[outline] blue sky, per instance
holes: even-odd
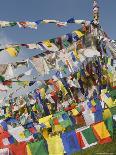
[[[30,21],[35,21],[39,19],[50,19],[48,18],[64,21],[72,17],[76,18],[74,19],[79,19],[92,20],[92,4],[93,0],[0,0],[0,20],[17,21],[29,20]],[[14,43],[27,43],[40,41],[62,35],[72,31],[79,28],[81,26],[79,25],[70,25],[67,27],[59,28],[53,24],[49,24],[45,25],[40,25],[37,30],[30,29],[26,29],[15,27],[0,29],[0,44],[3,44],[11,42]],[[100,8],[100,21],[101,25],[103,28],[108,34],[112,39],[116,39],[116,16],[115,18],[116,12],[116,0],[98,0]],[[8,54],[4,52],[0,54],[0,63],[7,63],[12,62],[26,58],[32,55],[34,55],[39,52],[37,51],[32,51],[24,49],[19,55],[17,58],[11,58]]]
[[[29,20],[30,21],[35,21],[39,19],[48,19],[48,18],[60,20],[64,21],[72,17],[75,17],[75,19],[81,19],[92,20],[92,4],[93,0],[1,0],[0,3],[0,20],[17,21]],[[50,24],[51,25],[47,24],[48,25],[40,25],[37,30],[29,29],[25,29],[16,27],[0,29],[0,43],[3,44],[7,42],[18,43],[26,43],[40,41],[58,36],[79,28],[79,26],[77,25],[71,25],[67,27],[59,28],[57,26]],[[100,19],[101,25],[103,28],[109,35],[112,39],[116,39],[116,16],[115,18],[116,12],[116,0],[98,0],[100,8]],[[29,55],[33,55],[34,51],[28,51],[28,53],[25,49],[20,56],[20,58],[28,57]],[[2,54],[0,61],[3,63],[3,59],[7,59],[4,62],[6,62],[10,60],[13,61],[18,60],[19,56],[17,59],[12,59],[7,55],[3,56]]]

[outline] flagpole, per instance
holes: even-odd
[[[97,25],[95,26],[99,25],[99,17],[100,15],[99,10],[99,6],[97,2],[97,0],[93,0],[93,21],[94,25]]]

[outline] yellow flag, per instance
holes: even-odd
[[[26,145],[27,155],[32,155],[31,151],[28,145],[29,144]]]
[[[41,124],[41,123],[45,124],[47,128],[50,128],[51,126],[49,122],[50,118],[52,118],[52,115],[50,115],[39,119],[39,123]]]
[[[52,47],[52,45],[49,40],[43,41],[43,43],[48,47]]]
[[[45,89],[43,88],[40,89],[40,94],[43,100],[44,98],[45,100],[45,94],[46,96]]]
[[[5,113],[5,118],[11,117],[11,114],[7,113],[6,115]]]
[[[81,75],[79,70],[77,73],[77,79],[79,79]]]
[[[42,132],[43,137],[47,140],[49,136],[49,135],[48,131],[45,127]]]
[[[49,137],[47,140],[49,155],[64,155],[64,149],[62,141],[59,135],[55,135],[57,136]]]
[[[74,48],[73,53],[77,60],[79,59],[79,56],[76,49],[75,50]]]
[[[19,47],[9,47],[5,49],[8,53],[10,56],[15,57],[18,55],[19,51]]]
[[[115,101],[114,103],[111,97],[104,100],[104,102],[109,106],[107,107],[111,108],[116,106]]]
[[[35,104],[32,108],[34,110],[32,111],[37,111]]]
[[[98,123],[94,125],[93,124],[93,128],[96,132],[100,138],[101,139],[107,138],[111,136],[110,135],[106,127],[104,122],[99,122],[101,123]]]
[[[105,120],[111,117],[112,117],[112,115],[109,109],[105,109],[103,113],[103,119]]]
[[[19,81],[18,84],[24,87],[29,86],[29,81]]]
[[[53,132],[60,132],[65,131],[65,127],[64,129],[60,124],[53,126]]]
[[[83,36],[85,34],[78,30],[75,31],[72,31],[77,34],[79,38]]]
[[[94,98],[91,102],[91,103],[94,107],[96,104],[94,100]]]
[[[107,91],[107,89],[102,89],[101,95],[106,93]]]
[[[25,136],[23,132],[21,132],[20,134],[19,132],[19,137],[23,139],[25,138]]]
[[[67,93],[68,93],[66,89],[62,83],[62,82],[58,80],[57,83],[60,89],[65,96]]]
[[[108,65],[111,65],[111,58],[108,58]]]
[[[71,110],[73,115],[74,116],[76,116],[80,113],[76,110],[78,109],[73,109]]]
[[[115,107],[116,106],[115,101],[114,103],[111,97],[107,97],[106,94],[102,93],[101,96],[102,101],[104,101],[107,105],[109,108]]]

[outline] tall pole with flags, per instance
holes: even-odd
[[[94,25],[99,25],[99,7],[97,1],[98,0],[93,0],[93,21]]]

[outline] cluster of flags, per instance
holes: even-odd
[[[62,36],[35,43],[9,44],[0,49],[1,52],[6,51],[10,56],[14,57],[18,56],[20,50],[24,47],[31,50],[37,49],[42,51],[41,53],[26,60],[9,64],[0,64],[0,91],[7,91],[12,89],[15,84],[17,84],[22,87],[16,89],[15,91],[9,94],[9,98],[1,98],[0,101],[0,144],[0,153],[17,154],[17,152],[23,155],[42,154],[46,155],[51,154],[57,154],[62,155],[66,153],[70,155],[77,152],[97,144],[104,144],[112,141],[113,135],[113,119],[111,110],[116,108],[116,103],[115,86],[116,82],[115,78],[116,66],[115,60],[116,52],[116,42],[108,38],[105,32],[99,27],[99,8],[95,0],[94,0],[93,9],[93,15],[94,19],[92,22],[83,20],[78,20],[71,18],[65,22],[49,19],[44,19],[33,22],[26,21],[16,22],[0,21],[0,26],[1,28],[17,26],[25,28],[30,28],[37,29],[38,25],[52,23],[60,27],[70,24],[81,24],[82,28]],[[36,83],[39,87],[19,97],[13,98],[13,93],[17,92],[20,89],[33,86]],[[17,75],[14,74],[14,70],[19,70],[20,67],[29,69]],[[39,74],[37,76],[33,76],[33,69],[29,67],[29,61]],[[32,76],[32,80],[22,79],[26,76],[28,78]],[[107,53],[107,48],[112,52]]]

